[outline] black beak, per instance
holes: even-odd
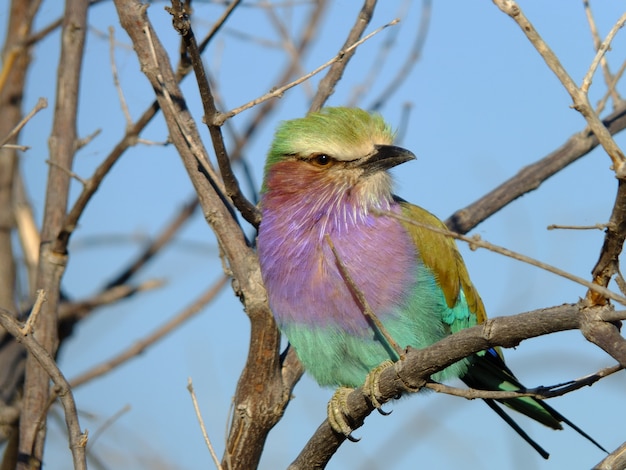
[[[373,173],[390,169],[400,164],[416,159],[415,155],[410,151],[400,147],[391,145],[376,145],[376,151],[369,157],[359,165],[366,173]]]

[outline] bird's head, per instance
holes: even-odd
[[[393,145],[394,133],[381,116],[355,108],[336,107],[322,109],[303,118],[283,122],[278,128],[267,159],[262,193],[279,192],[285,197],[295,194],[310,193],[319,194],[348,192],[362,204],[375,203],[379,198],[391,198],[391,178],[386,170],[415,158],[412,152]]]

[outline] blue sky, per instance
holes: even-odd
[[[413,106],[402,144],[419,158],[395,170],[398,194],[445,218],[556,148],[586,126],[582,117],[570,107],[571,99],[512,20],[490,2],[436,1],[422,58],[381,112],[392,125],[399,126],[404,104]],[[91,434],[127,405],[131,408],[100,434],[92,450],[110,468],[193,469],[213,466],[201,436],[186,387],[191,376],[212,441],[220,456],[223,450],[231,398],[247,351],[249,326],[241,305],[228,286],[203,312],[160,343],[109,374],[75,390],[82,424]],[[545,462],[482,403],[431,393],[410,397],[386,406],[392,416],[372,415],[355,434],[363,440],[343,445],[328,468],[435,468],[528,469],[591,468],[603,455],[571,430],[555,432],[520,417],[522,426],[553,455]],[[125,153],[90,203],[72,240],[70,262],[64,281],[64,289],[76,299],[95,294],[141,249],[142,241],[158,233],[193,192],[174,146],[138,146]],[[545,230],[549,224],[590,225],[608,221],[617,185],[605,152],[596,150],[477,227],[472,234],[588,278],[604,239],[600,231]],[[165,279],[166,287],[101,310],[80,324],[61,352],[60,365],[70,379],[137,341],[186,306],[222,274],[216,244],[200,212],[174,242],[136,280]],[[91,8],[78,130],[84,136],[102,128],[102,133],[78,153],[74,172],[87,178],[123,134],[125,125],[110,71],[107,28],[113,25],[117,39],[116,60],[122,86],[135,120],[155,97],[139,68],[129,40],[119,25],[112,3],[106,2]],[[205,54],[205,63],[217,81],[227,109],[238,106],[270,90],[284,63],[284,53],[270,45],[243,37],[242,32],[275,44],[280,41],[267,16],[252,2],[244,2]],[[554,275],[483,250],[473,252],[461,245],[468,268],[492,317],[575,301],[586,293],[584,288]],[[509,365],[527,386],[555,384],[591,373],[615,362],[574,331],[531,340],[505,352]],[[38,221],[42,215],[59,41],[59,33],[48,36],[35,51],[25,106],[29,110],[41,95],[51,104],[28,124],[20,140],[30,147],[21,162]],[[580,83],[595,53],[581,2],[527,0],[520,5],[576,82]],[[305,376],[297,386],[284,418],[270,434],[260,469],[285,468],[322,421],[331,392]],[[570,395],[552,400],[551,404],[612,451],[625,439],[613,431],[626,420],[622,399],[626,381],[622,373]],[[307,72],[332,57],[342,45],[362,2],[334,1],[303,65]],[[265,127],[257,132],[245,155],[259,188],[265,154],[278,121],[304,115],[309,104],[306,86],[287,92]],[[420,19],[420,2],[413,2],[397,29],[398,44],[359,106],[368,107],[403,61]],[[393,29],[389,28],[360,48],[328,105],[344,105],[370,70],[372,60]],[[47,469],[67,469],[71,462],[61,419],[53,421],[46,455]],[[153,3],[148,11],[161,39],[175,58],[179,40],[161,3]],[[593,6],[600,33],[605,35],[623,12],[621,2],[594,2]],[[224,7],[204,3],[195,5],[195,32],[201,38]],[[379,4],[368,32],[394,19],[405,3],[391,0]],[[281,11],[291,31],[298,31],[307,19],[305,6]],[[607,57],[614,73],[622,64],[626,50],[623,30]],[[37,25],[41,28],[61,13],[60,2],[44,1]],[[163,142],[168,134],[159,114],[141,137]],[[198,118],[201,114],[200,100],[191,79],[183,87],[189,106]],[[607,89],[597,73],[589,96],[594,104]],[[234,118],[233,125],[241,131],[254,113],[249,111]],[[7,24],[8,0],[0,0],[0,22]],[[624,136],[616,137],[624,149]]]

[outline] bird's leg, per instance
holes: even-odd
[[[386,415],[391,413],[382,411],[382,404],[379,399],[382,395],[379,388],[380,382],[380,376],[382,372],[394,364],[391,360],[386,360],[370,371],[366,377],[363,387],[363,393],[367,396],[371,403],[381,414]]]
[[[354,389],[346,387],[339,387],[336,391],[331,399],[328,403],[327,408],[328,420],[331,427],[334,431],[345,436],[349,440],[356,443],[359,439],[354,438],[351,434],[353,430],[347,420],[347,411],[348,406],[347,401],[348,396]]]

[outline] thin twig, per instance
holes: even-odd
[[[361,311],[378,335],[387,342],[387,346],[391,347],[395,352],[397,356],[394,360],[400,359],[404,357],[404,351],[390,334],[369,305],[365,296],[353,280],[347,268],[341,259],[330,236],[326,233],[325,239],[333,254],[338,267],[346,285],[351,293],[359,302]]]
[[[377,2],[376,0],[365,0],[363,5],[358,15],[355,23],[351,29],[344,43],[340,52],[341,56],[332,66],[324,78],[319,83],[317,92],[309,108],[309,113],[319,111],[327,100],[332,94],[337,83],[339,82],[348,63],[354,54],[355,49],[350,49],[362,35],[372,18]]]
[[[126,404],[119,410],[110,417],[101,425],[93,432],[91,434],[87,448],[87,454],[93,448],[96,442],[101,435],[116,421],[122,416],[131,410],[131,406]],[[90,456],[93,457],[93,454]]]
[[[83,373],[71,380],[72,387],[75,388],[95,378],[102,376],[121,364],[135,357],[180,326],[186,321],[201,311],[204,306],[215,298],[215,297],[227,283],[228,277],[222,276],[217,282],[208,289],[195,301],[177,315],[162,325],[149,335],[142,339],[136,342],[128,348],[107,361]]]
[[[569,75],[555,54],[541,37],[532,24],[525,16],[515,1],[511,0],[493,0],[500,10],[507,14],[516,22],[532,44],[571,96],[574,108],[581,113],[611,159],[615,173],[617,178],[626,178],[626,158],[622,151],[612,138],[609,132],[594,111],[588,99],[587,91],[591,82],[591,78],[602,56],[610,46],[610,42],[616,33],[626,22],[626,14],[622,15],[605,40],[593,61],[580,88]]]
[[[381,215],[388,216],[414,226],[422,228],[459,240],[465,241],[469,245],[470,249],[483,248],[523,262],[532,265],[570,280],[586,287],[592,291],[618,302],[623,305],[626,305],[626,297],[617,294],[607,288],[591,282],[567,272],[561,269],[527,256],[482,240],[478,236],[470,237],[426,224],[417,221],[388,211],[373,211]]]
[[[115,31],[113,26],[109,26],[109,41],[110,45],[109,49],[111,69],[114,85],[118,95],[121,107],[127,123],[126,127],[127,129],[131,128],[133,122],[119,79],[115,58]]]
[[[432,0],[423,0],[420,21],[413,45],[407,58],[396,74],[386,87],[374,101],[369,109],[373,111],[379,110],[385,102],[387,102],[394,92],[396,92],[407,78],[412,69],[421,57],[425,42],[428,34],[432,9]]]
[[[601,61],[605,59],[605,55],[610,47],[613,39],[619,30],[623,27],[626,22],[626,13],[624,13],[608,33],[605,39],[599,46],[595,56],[582,82],[580,89],[586,94],[591,86],[592,80],[596,70]],[[610,73],[607,79],[607,84],[610,83]]]
[[[76,144],[76,150],[78,150],[86,146],[87,145],[96,137],[101,133],[102,129],[97,129],[90,134],[82,138],[77,139]]]
[[[617,73],[613,75],[611,83],[608,86],[608,88],[604,95],[599,101],[596,107],[596,112],[599,116],[603,110],[609,97],[614,96],[620,99],[613,99],[613,108],[614,110],[624,101],[619,95],[616,90],[617,84],[622,77],[626,69],[626,59],[620,67]]]
[[[62,302],[59,307],[59,322],[73,322],[81,319],[98,307],[109,305],[122,299],[126,299],[140,292],[157,289],[164,285],[164,281],[156,279],[152,279],[141,282],[137,285],[121,284],[108,287],[101,292],[87,299],[67,302]]]
[[[88,183],[88,181],[84,179],[79,175],[70,169],[52,160],[45,160],[45,162],[49,165],[57,168],[71,177],[75,179],[80,182],[85,187]]]
[[[213,447],[207,432],[201,412],[198,403],[193,386],[191,377],[188,377],[188,383],[187,388],[191,396],[192,401],[195,413],[199,423],[203,437],[215,465],[218,470],[222,470],[221,464]]]
[[[284,92],[296,86],[312,77],[333,64],[345,60],[346,55],[354,50],[366,41],[386,28],[396,24],[400,21],[396,19],[382,26],[344,50],[339,51],[337,55],[311,72],[283,86],[277,88],[258,98],[228,112],[216,116],[215,124],[221,124],[223,121],[232,117],[269,99],[282,96]]]
[[[621,99],[615,87],[615,78],[611,73],[606,56],[602,56],[601,63],[608,94],[613,97],[614,104],[622,100]],[[595,50],[599,51],[601,46],[601,42],[596,23],[591,10],[590,4],[588,0],[583,0],[583,4]],[[600,111],[596,110],[599,115]]]
[[[425,387],[440,393],[443,393],[468,399],[494,399],[499,400],[511,398],[530,397],[541,400],[565,395],[584,387],[592,385],[602,379],[624,369],[621,365],[610,366],[595,373],[568,382],[564,384],[559,384],[551,386],[543,386],[532,388],[528,388],[517,391],[491,390],[484,390],[469,388],[461,388],[450,386],[436,382],[427,382]]]
[[[20,131],[40,110],[44,109],[48,106],[47,99],[43,98],[39,98],[36,104],[30,112],[12,129],[10,133],[1,140],[0,141],[0,148],[5,146],[12,138],[20,132]]]
[[[6,149],[18,150],[24,152],[30,150],[31,146],[14,144],[4,144],[1,148]]]
[[[555,230],[559,229],[568,230],[603,230],[607,228],[607,224],[598,223],[598,224],[587,226],[562,225],[556,224],[552,224],[546,227],[547,230]]]
[[[31,335],[22,334],[22,328],[9,312],[0,307],[0,325],[25,346],[28,351],[36,360],[54,383],[58,389],[57,395],[59,396],[64,409],[65,419],[68,430],[70,448],[72,453],[74,470],[87,470],[85,448],[87,441],[87,433],[81,431],[75,402],[71,387],[53,359],[40,343]]]
[[[204,119],[209,131],[224,184],[226,193],[245,219],[253,225],[258,226],[260,222],[260,211],[242,193],[237,179],[233,173],[221,130],[224,121],[218,122],[218,112],[191,24],[188,14],[184,9],[180,0],[172,0],[172,8],[168,8],[169,13],[173,16],[173,23],[175,28],[181,35],[191,60],[198,86],[205,115]]]
[[[36,298],[33,306],[26,322],[24,326],[20,329],[20,333],[25,336],[30,335],[34,330],[33,326],[38,318],[41,308],[42,304],[46,301],[46,295],[44,289],[39,289],[36,293]]]

